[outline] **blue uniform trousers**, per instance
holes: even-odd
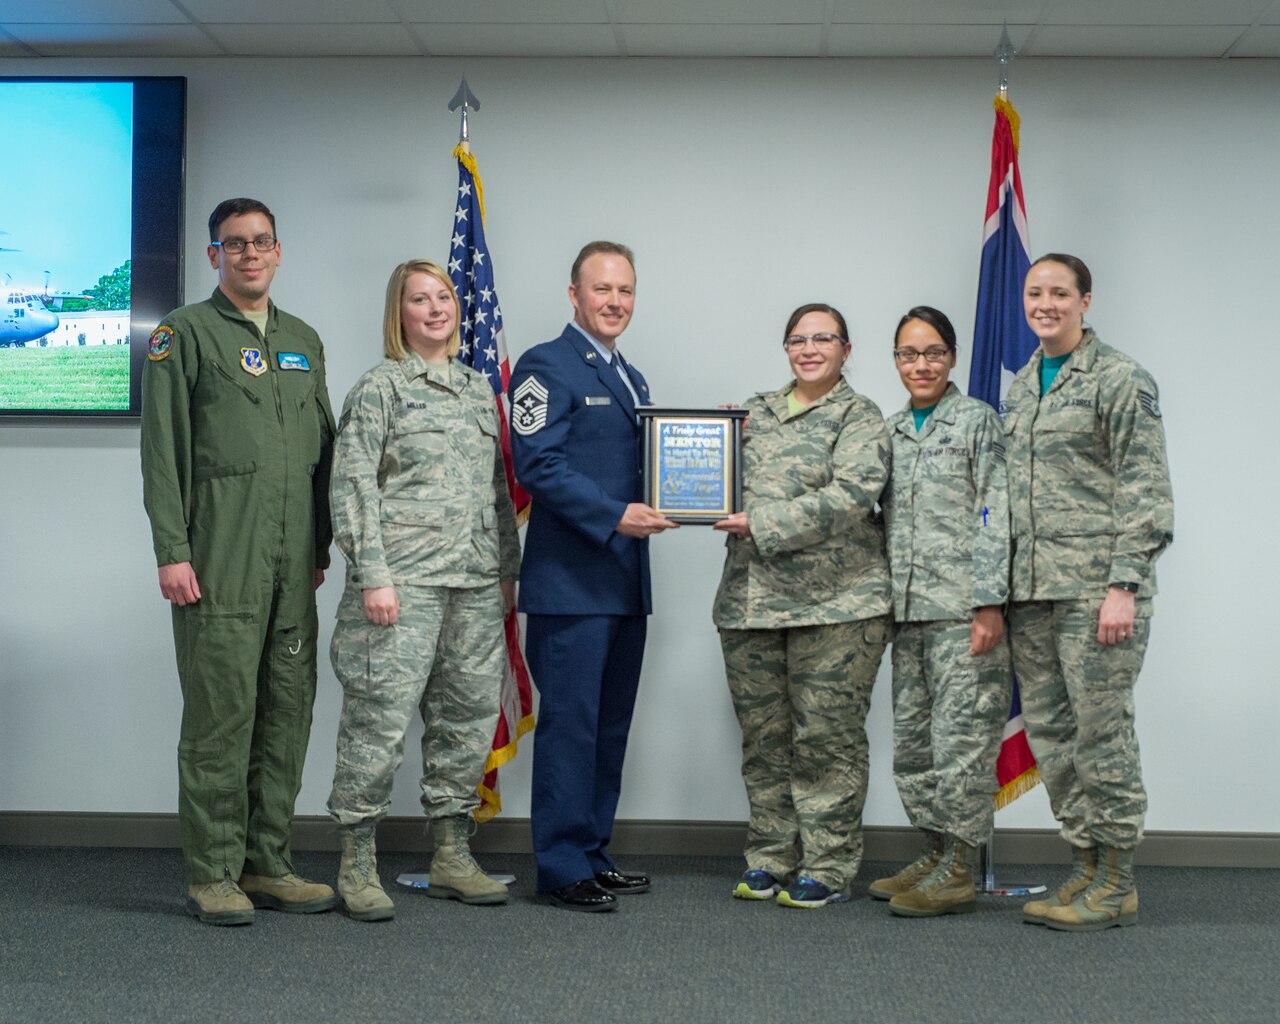
[[[640,676],[647,626],[645,615],[574,616],[529,614],[527,618],[525,651],[529,668],[540,695],[532,774],[532,828],[538,891],[551,891],[587,878],[614,866],[607,852],[620,791],[624,754]]]

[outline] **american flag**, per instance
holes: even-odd
[[[485,239],[483,189],[475,159],[466,143],[460,143],[453,152],[458,162],[459,180],[447,271],[459,295],[461,348],[457,359],[488,377],[501,413],[501,445],[507,481],[519,524],[528,518],[530,498],[517,484],[513,471],[508,423],[510,366],[492,263]],[[519,738],[534,728],[532,686],[522,653],[517,613],[513,609],[504,621],[508,657],[504,672],[499,720],[481,784],[477,787],[482,801],[474,816],[481,822],[491,819],[502,810],[498,786],[498,768],[515,757]]]
[[[1016,372],[1027,363],[1039,343],[1024,319],[1022,299],[1023,282],[1030,267],[1027,222],[1018,162],[1019,115],[1008,101],[997,96],[994,103],[996,113],[992,145],[992,158],[980,268],[973,353],[968,393],[985,401],[1003,413],[1003,399]],[[1017,681],[1014,677],[1010,717],[1005,725],[997,765],[996,808],[1004,807],[1040,782],[1036,763],[1027,742]]]

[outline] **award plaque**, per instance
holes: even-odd
[[[644,434],[643,463],[644,500],[655,510],[677,523],[711,525],[740,510],[742,505],[741,462],[741,430],[748,413],[743,409],[682,409],[641,406],[637,410]]]

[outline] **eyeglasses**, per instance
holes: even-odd
[[[250,243],[247,239],[231,238],[221,241],[214,241],[209,244],[222,248],[228,254],[236,255],[244,252]],[[251,244],[258,252],[266,252],[272,250],[276,245],[279,239],[270,235],[262,235],[253,239]]]
[[[784,339],[783,346],[788,352],[794,352],[802,350],[807,343],[811,342],[821,350],[846,341],[838,335],[829,333],[819,333],[811,335],[793,335]]]
[[[932,347],[922,352],[911,348],[899,348],[894,350],[894,358],[899,365],[913,365],[922,355],[929,364],[940,364],[946,362],[951,353],[949,349],[942,347]]]

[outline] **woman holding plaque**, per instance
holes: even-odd
[[[956,334],[946,315],[929,306],[917,306],[902,317],[894,337],[894,358],[909,401],[887,421],[893,448],[893,474],[881,500],[886,524],[896,626],[893,640],[894,779],[908,817],[925,839],[921,856],[892,876],[872,882],[869,892],[900,916],[927,917],[974,911],[977,849],[989,837],[993,824],[996,764],[1010,701],[1009,653],[1004,638],[1003,606],[1008,598],[1010,538],[1002,422],[990,404],[962,395],[948,377],[956,362]]]
[[[854,392],[842,374],[851,349],[843,315],[827,304],[808,304],[791,314],[781,339],[794,378],[777,391],[756,395],[745,404],[749,415],[743,443],[743,510],[715,525],[727,534],[727,555],[713,613],[720,635],[729,688],[743,735],[743,776],[750,804],[745,872],[734,890],[736,898],[775,901],[785,907],[817,908],[847,900],[862,857],[862,810],[867,786],[868,752],[865,725],[873,683],[888,639],[890,588],[883,533],[875,508],[890,471],[890,445],[883,419],[874,402]]]
[[[505,652],[503,615],[513,604],[519,557],[516,527],[500,449],[500,423],[489,381],[455,359],[460,347],[458,297],[444,269],[426,260],[412,260],[396,267],[388,284],[384,317],[384,360],[357,380],[344,405],[334,457],[331,499],[335,540],[348,561],[347,576],[331,647],[331,660],[344,692],[329,810],[338,825],[343,849],[337,887],[351,918],[368,921],[389,919],[395,913],[377,875],[374,830],[388,809],[393,777],[403,757],[405,731],[415,711],[423,717],[421,800],[436,840],[427,895],[475,904],[504,903],[508,890],[479,869],[468,850],[473,811],[497,720]]]

